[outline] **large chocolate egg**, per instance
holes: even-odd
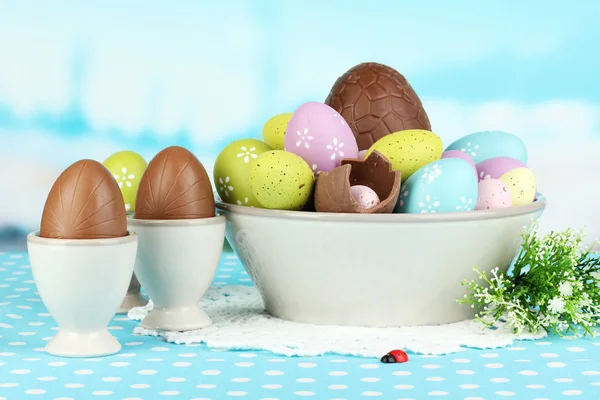
[[[350,69],[335,82],[325,103],[341,114],[348,123],[356,138],[359,150],[364,150],[370,148],[372,144],[384,136],[394,132],[411,129],[418,129],[431,130],[430,121],[419,98],[404,76],[388,66],[377,63],[362,63]]]
[[[95,160],[79,160],[67,168],[58,178],[52,187],[45,204],[41,220],[40,237],[56,239],[96,239],[122,237],[127,235],[127,219],[123,197],[117,183],[109,171],[103,165]]]
[[[151,160],[140,181],[135,206],[135,219],[142,219],[164,220],[173,219],[190,219],[214,217],[215,213],[214,197],[210,180],[205,169],[198,159],[187,149],[177,146],[171,146],[161,151]]]

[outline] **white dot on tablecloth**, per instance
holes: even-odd
[[[177,355],[180,357],[187,358],[192,358],[197,356],[197,354],[191,353],[182,353]]]
[[[475,374],[475,371],[471,370],[457,370],[456,373],[460,375],[471,375]]]
[[[472,389],[476,389],[480,387],[479,385],[475,384],[462,384],[458,386],[462,389],[470,390]]]
[[[225,361],[225,359],[219,358],[212,358],[205,360],[208,362],[221,362]]]
[[[497,391],[495,392],[498,396],[509,397],[515,396],[516,393],[511,391]]]
[[[571,352],[585,352],[585,349],[581,347],[569,347],[567,350]]]
[[[414,386],[409,384],[401,384],[393,386],[395,389],[402,390],[409,390],[414,388]]]
[[[99,390],[101,391],[96,391],[92,392],[92,395],[99,396],[108,396],[113,394],[113,392],[112,391],[104,390]]]
[[[471,360],[463,358],[456,358],[451,361],[454,363],[470,363],[471,361]]]
[[[297,391],[293,393],[298,396],[314,396],[315,394],[314,392],[308,391]]]
[[[490,381],[494,383],[506,383],[510,381],[508,378],[491,378]]]
[[[64,385],[65,388],[80,388],[84,387],[84,384],[74,383],[69,383]]]
[[[263,387],[261,388],[268,389],[279,389],[283,387],[282,385],[278,384],[266,384],[261,386]]]
[[[519,372],[520,375],[529,376],[534,376],[538,375],[538,372],[531,370],[523,370]]]
[[[115,367],[123,367],[128,366],[131,364],[128,362],[113,362],[108,365]]]
[[[120,353],[122,354],[117,354],[118,357],[128,358],[129,357],[136,357],[136,354],[134,353]],[[99,361],[102,359],[92,359],[95,361]],[[91,358],[90,360],[92,360]]]
[[[298,378],[297,377],[296,382],[303,383],[314,383],[316,380],[313,378]]]
[[[6,356],[4,357],[14,356],[17,354],[13,352],[0,352],[0,356]]]
[[[151,362],[161,362],[165,360],[162,358],[149,358],[144,361]]]
[[[401,371],[394,371],[393,370],[392,375],[399,376],[408,376],[412,375],[412,372],[410,371],[405,371],[399,370]]]
[[[22,316],[10,313],[5,315],[7,316],[6,317],[13,319],[20,319],[24,318]]]
[[[382,379],[375,377],[365,377],[360,379],[363,382],[367,382],[371,383],[378,382]]]
[[[593,376],[600,375],[600,371],[592,370],[587,370],[582,372],[582,375],[589,376]]]
[[[143,342],[128,342],[124,344],[127,346],[138,346],[143,344]]]
[[[24,358],[23,361],[39,361],[42,359],[38,358]]]
[[[427,365],[423,365],[422,368],[429,369],[437,369],[441,368],[441,365],[435,364],[425,364]]]
[[[67,362],[63,362],[61,361],[59,362],[50,362],[49,361],[48,366],[56,367],[59,367],[67,365]]]
[[[378,369],[379,367],[379,365],[377,364],[361,364],[360,367],[364,369]]]
[[[573,379],[571,378],[558,378],[554,379],[554,382],[561,383],[568,383],[573,382]]]
[[[16,387],[19,385],[16,383],[0,383],[0,388],[7,388]]]
[[[232,382],[241,383],[246,383],[251,381],[251,379],[249,378],[240,377],[238,378],[232,378],[231,380]]]
[[[40,377],[36,378],[37,380],[42,381],[54,381],[58,379],[55,377],[49,376],[47,377]]]
[[[277,363],[285,363],[286,361],[285,359],[281,358],[277,358],[273,359],[269,359],[268,362]]]
[[[284,375],[284,372],[279,370],[270,370],[265,372],[265,375],[272,376],[279,376]]]
[[[221,371],[219,370],[205,370],[200,373],[203,375],[205,375],[212,376],[221,374]]]
[[[168,351],[171,350],[167,347],[154,347],[150,350],[158,352]]]
[[[257,355],[253,353],[242,353],[238,355],[240,356],[238,357],[245,358],[255,358]]]
[[[546,341],[542,341],[544,342],[534,342],[535,345],[540,346],[545,346],[550,345],[553,343]]]
[[[550,368],[562,368],[566,366],[566,364],[562,362],[549,362],[545,364]]]
[[[348,361],[344,359],[333,359],[328,362],[335,363],[347,363]]]
[[[27,394],[34,395],[38,395],[45,394],[46,392],[45,390],[41,389],[29,389],[24,392]]]
[[[554,353],[541,353],[540,356],[544,358],[555,358],[559,357],[559,355]]]
[[[373,391],[364,391],[366,392],[362,392],[362,396],[369,397],[377,397],[382,395],[382,393],[381,392]]]
[[[20,375],[29,374],[31,371],[27,369],[14,369],[16,370],[12,370],[11,373],[12,374]]]
[[[143,369],[138,371],[138,374],[143,375],[154,375],[158,373],[158,371],[150,369]]]
[[[192,365],[192,363],[188,362],[176,362],[172,363],[172,366],[177,367],[188,367]]]
[[[196,385],[196,388],[203,389],[212,389],[216,388],[216,385],[214,384],[200,384]]]
[[[180,392],[178,391],[173,390],[170,390],[166,391],[162,391],[161,390],[160,395],[167,396],[176,396],[180,394]]]
[[[78,370],[74,371],[75,374],[80,375],[90,375],[94,373],[94,372],[95,371],[87,369],[89,370]]]
[[[14,327],[6,323],[0,323],[0,328],[12,329]]]
[[[567,390],[562,392],[562,394],[566,396],[577,396],[583,394],[583,391],[579,390]]]
[[[236,397],[241,396],[245,396],[249,393],[242,391],[231,391],[226,393],[228,394],[226,395]]]
[[[530,384],[525,386],[525,387],[531,389],[544,389],[545,387],[545,385],[539,384]]]
[[[317,367],[317,364],[309,362],[301,362],[303,363],[298,363],[298,367],[303,368],[313,368]]]
[[[119,377],[105,377],[101,379],[101,380],[105,382],[117,382],[121,381],[121,378]]]
[[[426,380],[429,381],[434,382],[438,382],[445,381],[445,378],[443,377],[439,377],[436,376],[432,377],[427,377]]]
[[[500,363],[491,363],[489,364],[485,364],[485,368],[493,369],[497,369],[505,367],[504,366],[504,365]]]
[[[486,358],[495,358],[499,357],[499,354],[497,353],[485,353],[481,355],[481,357]]]
[[[239,362],[234,364],[236,365],[234,366],[241,367],[250,367],[254,366],[254,363],[250,362]]]
[[[130,387],[134,389],[146,389],[152,387],[148,384],[131,384]]]
[[[442,391],[431,391],[427,393],[431,396],[444,396],[448,395],[448,392]]]
[[[330,374],[328,375],[333,376],[345,376],[349,374],[345,371],[332,371],[328,373]]]

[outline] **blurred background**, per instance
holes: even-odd
[[[291,111],[306,101],[323,101],[337,77],[354,65],[368,60],[386,64],[403,73],[421,98],[432,123],[432,130],[442,138],[445,146],[461,136],[480,130],[497,129],[519,134],[529,148],[529,164],[537,176],[539,189],[549,201],[541,229],[586,228],[590,235],[600,236],[600,217],[598,213],[600,157],[600,55],[598,51],[600,2],[592,0],[575,2],[529,1],[480,2],[476,1],[341,1],[293,0],[140,2],[98,1],[9,2],[0,0],[0,251],[25,250],[24,234],[39,227],[41,213],[48,191],[62,170],[78,159],[91,158],[101,162],[112,153],[124,149],[134,150],[149,160],[161,149],[174,144],[185,146],[197,155],[211,175],[216,154],[231,140],[248,137],[260,138],[263,123],[274,114]]]

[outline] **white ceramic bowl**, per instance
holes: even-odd
[[[39,237],[39,232],[28,234],[27,243],[29,256],[35,282],[42,301],[59,326],[58,334],[46,345],[46,351],[51,355],[67,357],[87,357],[102,356],[117,353],[121,348],[119,342],[108,332],[107,327],[122,301],[128,288],[133,271],[137,248],[137,236],[132,233],[124,237],[108,239],[49,239]]]
[[[455,302],[466,293],[461,280],[475,278],[474,265],[487,272],[496,267],[506,271],[520,247],[522,231],[543,213],[546,203],[541,199],[531,204],[507,209],[463,213],[425,214],[342,214],[270,210],[226,204],[217,201],[217,207],[227,218],[226,236],[263,297],[267,312],[282,319],[322,325],[349,325],[375,327],[410,326],[448,323],[473,318],[471,307]]]
[[[143,327],[154,330],[183,331],[198,329],[211,325],[212,321],[199,307],[199,302],[210,286],[217,269],[223,245],[225,230],[225,217],[218,216],[211,218],[180,220],[150,220],[128,219],[128,228],[139,236],[139,245],[135,268],[136,276],[154,304],[153,310],[140,322]]]

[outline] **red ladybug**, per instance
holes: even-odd
[[[408,362],[408,357],[406,353],[404,351],[395,349],[391,351],[382,357],[380,361],[383,363],[401,363]]]

